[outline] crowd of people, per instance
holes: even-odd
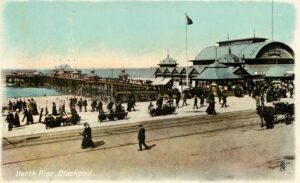
[[[33,115],[40,115],[39,122],[41,122],[43,116],[67,116],[65,101],[61,100],[57,109],[58,102],[52,102],[52,109],[49,113],[47,106],[38,109],[36,101],[32,98],[30,99],[16,98],[13,100],[8,100],[8,114],[6,118],[8,125],[8,130],[11,131],[15,127],[19,127],[24,120],[26,120],[26,125],[33,124],[34,120]],[[214,93],[212,88],[208,86],[199,86],[190,90],[186,90],[181,93],[177,90],[170,90],[167,95],[158,94],[156,102],[156,108],[162,108],[164,103],[169,106],[177,108],[188,106],[187,101],[188,98],[193,98],[193,109],[198,109],[204,107],[205,101],[208,105],[205,112],[210,115],[215,115],[216,113],[215,107],[216,103]],[[277,84],[258,83],[246,89],[240,86],[235,87],[234,94],[239,97],[242,97],[247,94],[256,100],[256,106],[264,106],[264,102],[269,102],[278,101],[282,98],[286,98],[288,93],[291,98],[293,97],[294,87],[293,83]],[[121,103],[124,103],[123,98],[116,96],[111,98],[107,98],[107,101],[102,100],[95,98],[91,99],[90,106],[92,112],[97,112],[102,115],[104,114],[104,103],[107,104],[106,109],[109,114],[113,114],[125,112],[125,110]],[[87,98],[74,97],[69,98],[70,116],[75,117],[74,121],[78,120],[77,108],[80,112],[87,112],[89,108]],[[216,86],[215,90],[216,96],[221,107],[229,107],[227,103],[227,98],[228,98],[226,89],[222,86]],[[136,102],[134,94],[130,94],[126,100],[127,104],[126,112],[136,111]],[[154,106],[151,101],[147,109],[154,108]],[[24,115],[21,121],[20,119],[19,114]]]
[[[23,123],[26,118],[26,125],[33,124],[33,115],[39,115],[36,102],[33,98],[27,100],[27,103],[25,99],[17,98],[16,96],[15,100],[9,100],[8,103],[8,115],[7,115],[5,120],[7,121],[8,125],[8,130],[11,131],[12,131],[13,127],[20,127],[20,120],[19,113],[23,112],[24,116],[22,120]]]

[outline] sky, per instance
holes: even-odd
[[[217,41],[232,39],[236,39],[254,36],[254,29],[256,37],[262,37],[271,38],[271,1],[237,2],[237,1],[215,2],[192,1],[186,2],[103,2],[91,1],[87,2],[65,1],[8,1],[2,5],[1,18],[1,68],[52,68],[57,65],[66,64],[79,68],[146,67],[156,67],[160,60],[166,57],[168,50],[171,57],[177,60],[180,65],[186,65],[186,35],[185,12],[193,20],[193,24],[187,26],[188,54],[188,59],[193,59],[204,47],[216,45]],[[274,1],[274,39],[290,45],[293,43],[296,26],[296,9],[293,3]]]

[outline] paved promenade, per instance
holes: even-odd
[[[21,127],[15,128],[14,127],[12,131],[8,131],[7,126],[7,122],[3,123],[3,136],[6,137],[35,134],[52,132],[61,131],[66,131],[70,130],[83,129],[83,123],[88,122],[92,128],[95,127],[124,124],[131,123],[138,123],[144,121],[150,121],[160,119],[172,119],[180,117],[184,117],[200,115],[207,115],[206,110],[208,104],[205,103],[205,107],[197,109],[193,109],[193,99],[187,100],[188,106],[181,107],[183,101],[180,101],[180,108],[177,108],[175,114],[163,116],[151,117],[147,111],[149,102],[140,102],[136,104],[136,111],[129,112],[127,118],[123,120],[110,121],[106,121],[102,123],[98,123],[98,112],[91,112],[91,102],[88,98],[88,112],[78,112],[81,117],[80,125],[66,126],[49,129],[46,129],[44,124],[38,122],[39,115],[34,116],[34,124],[26,125],[25,122],[21,122]],[[254,109],[256,108],[255,99],[246,96],[241,98],[235,97],[228,97],[227,104],[230,106],[226,108],[221,108],[221,104],[216,103],[216,113],[222,113]],[[69,112],[69,102],[67,99],[72,96],[49,96],[45,97],[33,97],[36,102],[37,102],[38,108],[45,107],[47,102],[49,113],[51,113],[52,107],[52,102],[55,101],[58,109],[59,104],[63,101],[67,102],[66,103],[66,112]],[[290,98],[286,98],[281,101],[294,102],[294,99]],[[127,104],[123,104],[123,106],[126,110]],[[23,119],[23,114],[20,114],[20,119]],[[3,101],[3,105],[6,105],[7,101]],[[104,102],[104,108],[106,111],[106,105]],[[218,102],[218,98],[215,98],[216,102]],[[2,121],[4,121],[4,116],[2,116]],[[270,103],[266,105],[272,105]]]
[[[260,127],[260,120],[253,110],[224,113],[214,116],[193,116],[182,118],[176,118],[172,120],[156,120],[144,124],[146,131],[146,143],[153,148],[149,150],[138,151],[137,137],[138,129],[135,124],[128,124],[93,128],[93,139],[97,148],[81,149],[80,146],[82,138],[77,132],[56,132],[52,134],[43,134],[27,138],[21,137],[8,137],[9,143],[4,143],[2,155],[2,177],[7,180],[88,180],[164,180],[195,180],[202,181],[225,180],[249,180],[253,181],[260,180],[292,180],[294,176],[295,162],[295,139],[294,135],[295,125],[277,124],[275,128],[270,130]],[[280,164],[283,160],[286,166],[285,171],[280,171]]]

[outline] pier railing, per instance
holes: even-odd
[[[121,95],[125,94],[127,92],[134,92],[137,100],[143,100],[152,98],[155,93],[153,85],[142,83],[135,83],[124,81],[111,80],[106,79],[90,78],[75,78],[59,76],[41,75],[29,75],[7,74],[6,77],[6,83],[10,85],[18,86],[45,87],[52,88],[58,90],[62,92],[76,95],[80,95],[88,97],[97,97],[102,98],[115,96],[117,93]]]

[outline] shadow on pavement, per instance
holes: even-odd
[[[94,142],[94,143],[96,147],[104,145],[106,143],[103,141],[96,141],[98,142]]]
[[[148,147],[148,148],[144,150],[150,150],[157,145],[155,144],[153,144],[149,146]]]

